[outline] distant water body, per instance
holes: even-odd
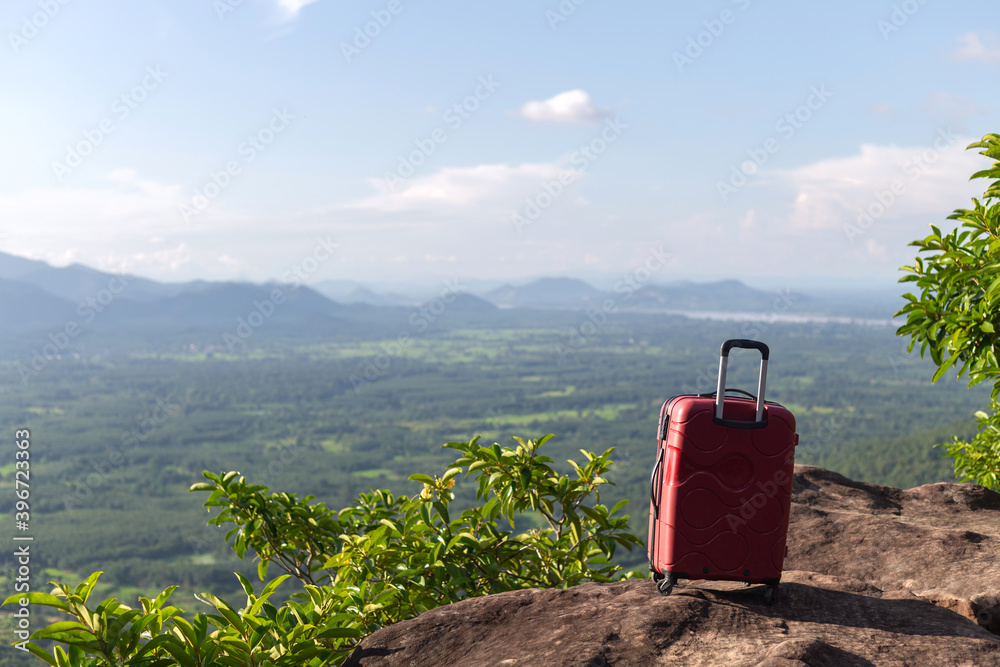
[[[675,310],[644,310],[640,312],[660,313],[678,315],[693,319],[705,319],[725,321],[779,323],[813,324],[820,323],[847,324],[851,325],[877,327],[897,327],[906,322],[901,319],[871,319],[843,316],[832,316],[813,314],[789,314],[750,312],[687,311]]]

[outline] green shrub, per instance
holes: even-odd
[[[17,604],[20,598],[60,610],[75,619],[56,623],[34,633],[31,639],[57,642],[53,654],[30,642],[24,646],[50,665],[95,666],[223,665],[314,666],[340,664],[367,634],[431,608],[473,596],[531,587],[568,587],[584,581],[607,581],[641,574],[624,572],[611,562],[619,546],[630,550],[643,542],[628,532],[628,516],[618,514],[626,500],[609,509],[600,503],[600,487],[606,484],[613,448],[600,455],[584,451],[585,464],[570,462],[576,478],[557,473],[538,450],[552,435],[535,440],[516,439],[517,447],[479,446],[478,439],[445,445],[461,455],[440,477],[417,474],[409,478],[424,485],[416,496],[396,496],[383,489],[360,495],[353,506],[335,512],[310,497],[270,492],[265,486],[248,484],[238,473],[204,474],[208,481],[192,486],[192,491],[209,491],[205,506],[222,510],[208,523],[233,526],[227,536],[238,556],[255,555],[262,582],[272,566],[286,573],[268,582],[258,594],[245,576],[237,575],[248,597],[241,610],[210,594],[200,596],[214,611],[186,618],[183,611],[167,605],[173,586],[154,600],[140,598],[141,609],[131,609],[112,598],[90,608],[87,601],[100,573],[95,573],[77,587],[57,586],[54,594],[34,593],[11,596],[4,604]],[[478,504],[453,518],[450,509],[456,477],[474,477]],[[277,587],[291,575],[301,580],[305,588],[279,607],[269,600]],[[537,526],[517,533],[516,525],[529,521]]]
[[[958,367],[958,379],[967,375],[970,386],[983,382],[993,382],[990,407],[992,414],[978,413],[981,431],[971,442],[963,442],[956,438],[949,444],[941,444],[955,460],[956,475],[964,481],[974,481],[1000,491],[1000,406],[997,401],[1000,394],[1000,367],[996,356],[1000,347],[1000,245],[1000,179],[987,186],[982,202],[974,198],[974,209],[958,209],[948,218],[960,221],[962,225],[944,235],[937,226],[931,225],[932,234],[910,244],[931,255],[916,258],[913,265],[902,268],[909,273],[899,282],[914,282],[920,290],[919,297],[911,293],[904,295],[908,302],[896,315],[907,315],[907,321],[896,333],[911,336],[909,351],[919,342],[921,357],[927,352],[938,368],[933,377],[934,383],[953,367]],[[967,148],[981,148],[980,154],[995,160],[991,168],[975,173],[971,178],[1000,178],[1000,135],[990,134]]]

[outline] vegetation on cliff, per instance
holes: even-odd
[[[970,386],[984,382],[993,383],[989,411],[978,411],[979,432],[970,442],[956,438],[943,446],[954,459],[956,475],[964,481],[972,481],[1000,491],[1000,367],[997,356],[1000,345],[1000,233],[1000,135],[990,134],[967,148],[981,148],[980,154],[995,160],[991,168],[974,173],[971,178],[994,178],[985,191],[982,201],[973,198],[974,209],[957,209],[949,218],[962,223],[948,234],[931,224],[932,234],[911,244],[929,256],[917,256],[913,265],[902,267],[908,274],[900,282],[915,282],[920,295],[905,294],[908,303],[896,314],[908,316],[906,322],[897,333],[910,336],[910,351],[919,343],[922,356],[926,351],[938,368],[932,379],[937,382],[951,367],[958,367],[958,378],[967,377]]]
[[[140,598],[141,609],[133,609],[112,598],[93,606],[88,599],[101,573],[95,573],[77,587],[57,586],[59,595],[35,592],[10,596],[6,605],[46,605],[72,617],[39,630],[31,637],[57,643],[52,653],[32,641],[23,647],[51,665],[81,667],[179,665],[315,666],[340,664],[361,640],[371,632],[433,608],[469,597],[525,588],[570,586],[586,581],[609,581],[635,575],[610,562],[620,546],[630,550],[643,542],[629,531],[628,516],[619,514],[626,500],[610,508],[600,503],[600,487],[607,485],[613,448],[599,454],[583,451],[585,462],[568,461],[575,474],[561,475],[538,450],[552,435],[533,440],[516,439],[517,447],[481,446],[477,439],[443,445],[461,454],[441,476],[411,475],[424,488],[414,496],[396,496],[384,489],[360,495],[352,505],[337,512],[310,496],[301,499],[249,482],[236,472],[203,474],[208,479],[190,490],[210,493],[204,506],[220,510],[208,523],[233,526],[227,536],[238,556],[255,555],[263,588],[257,590],[245,576],[237,574],[248,598],[240,609],[209,593],[200,596],[214,611],[189,615],[168,603],[175,586],[154,599]],[[452,516],[453,486],[461,474],[475,480],[477,504]],[[300,580],[302,588],[280,605],[272,600],[280,584],[291,576]],[[285,573],[268,580],[272,566]]]

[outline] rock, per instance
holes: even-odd
[[[935,484],[904,490],[857,482],[820,468],[796,465],[785,571],[775,604],[763,605],[762,586],[743,587],[731,582],[681,581],[669,597],[660,596],[650,580],[585,584],[564,590],[523,590],[470,599],[425,612],[418,617],[375,632],[364,640],[345,665],[356,667],[408,665],[561,665],[586,667],[669,664],[774,667],[889,665],[1000,665],[1000,495],[973,484]]]
[[[470,599],[428,611],[413,619],[382,629],[368,637],[345,664],[350,667],[430,665],[437,666],[577,666],[581,667],[666,665],[748,667],[900,665],[1000,665],[1000,639],[967,619],[904,591],[886,593],[862,582],[806,572],[786,571],[775,604],[764,606],[761,586],[745,587],[726,582],[681,582],[667,598],[659,594],[650,580],[633,580],[611,584],[588,583],[568,589],[529,589]]]
[[[932,484],[904,490],[853,481],[819,467],[796,465],[795,471],[786,568],[851,577],[884,590],[906,590],[965,616],[1000,635],[1000,494],[974,484]]]

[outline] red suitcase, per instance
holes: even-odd
[[[765,584],[765,603],[773,601],[781,575],[786,550],[795,445],[798,441],[794,416],[784,406],[764,400],[769,348],[762,342],[738,339],[722,344],[717,392],[709,394],[675,396],[664,403],[660,415],[657,456],[651,479],[648,555],[653,578],[662,594],[669,595],[677,579],[729,580]],[[760,350],[761,360],[757,397],[735,389],[750,398],[726,396],[725,385],[729,351],[734,347]]]

